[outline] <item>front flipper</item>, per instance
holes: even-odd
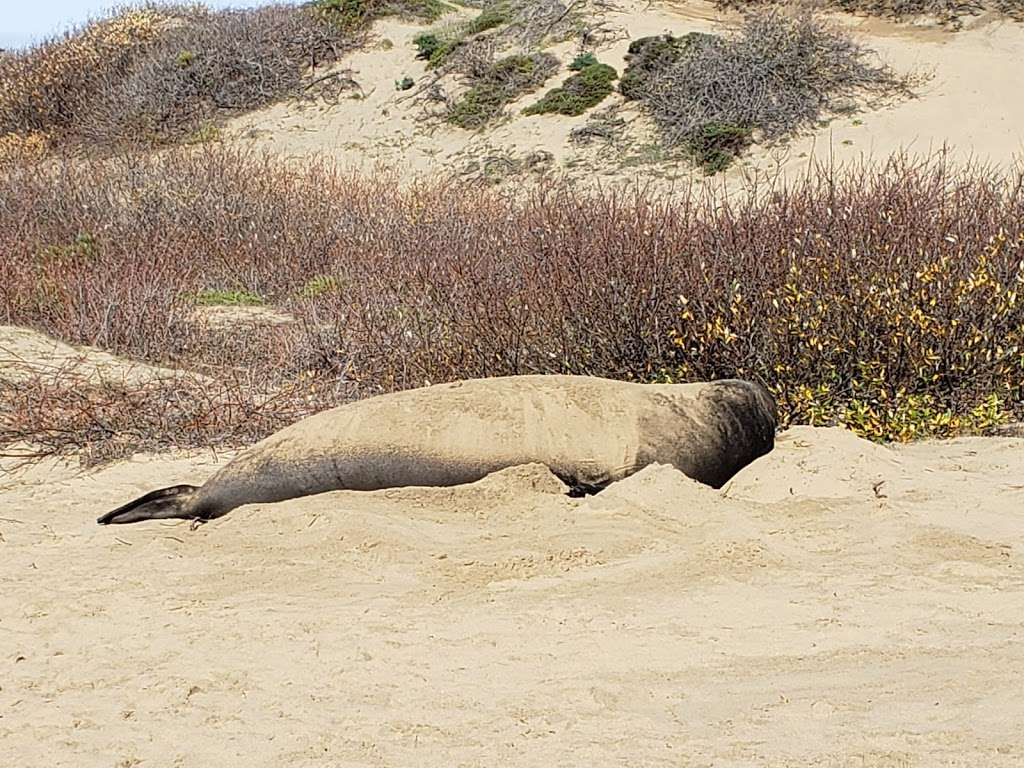
[[[193,496],[199,487],[190,485],[179,485],[153,491],[98,518],[97,523],[103,525],[132,523],[146,520],[178,518],[185,519],[195,519],[199,516],[194,507]]]
[[[568,488],[566,495],[572,498],[581,498],[590,495],[594,495],[605,489],[611,482],[586,482],[575,476],[564,475],[556,473],[556,475]]]

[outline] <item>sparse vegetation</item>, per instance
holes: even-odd
[[[625,97],[642,101],[655,119],[667,145],[687,147],[708,173],[723,169],[750,142],[756,130],[770,140],[815,123],[835,99],[894,94],[907,91],[907,84],[886,67],[872,62],[870,52],[858,45],[844,32],[803,10],[792,16],[778,12],[750,13],[735,33],[719,38],[704,35],[639,39],[631,45],[629,66],[619,87]]]
[[[84,467],[126,458],[136,453],[182,448],[231,447],[250,443],[289,424],[308,413],[308,390],[299,382],[264,393],[254,381],[210,380],[195,375],[157,380],[140,385],[112,380],[92,382],[79,380],[74,366],[49,373],[29,372],[17,387],[6,387],[0,379],[0,446],[22,443],[23,436],[30,436],[33,448],[17,452],[27,460],[47,456],[77,454]]]
[[[0,322],[32,326],[60,338],[146,359],[198,367],[219,382],[209,390],[243,405],[280,393],[281,420],[270,404],[254,430],[233,432],[231,418],[250,424],[245,408],[217,410],[215,433],[240,442],[346,397],[465,377],[546,372],[584,373],[640,380],[695,380],[738,375],[763,381],[777,395],[785,422],[842,423],[876,440],[981,429],[1024,411],[1024,168],[1001,174],[978,166],[952,167],[941,157],[920,164],[903,160],[838,176],[826,169],[772,195],[726,196],[693,190],[678,198],[545,187],[521,199],[447,181],[405,189],[389,179],[349,177],[317,164],[306,167],[213,145],[150,156],[7,164],[0,174]],[[38,409],[57,395],[37,387],[32,395],[2,388],[5,439],[30,439],[75,429],[78,441],[110,439],[86,424],[107,419],[110,399],[130,397],[110,389],[41,418]],[[193,298],[211,286],[232,286],[289,310],[300,322],[262,330],[263,336],[221,339],[195,323]],[[143,408],[126,409],[116,431],[140,439],[169,427]]]
[[[578,116],[599,103],[612,93],[612,83],[618,78],[618,73],[613,67],[595,62],[584,67],[565,81],[561,87],[550,90],[541,100],[525,109],[523,114],[530,115],[554,113],[570,116]]]
[[[590,0],[576,0],[568,5],[559,0],[488,0],[481,2],[470,1],[463,4],[481,9],[480,14],[468,21],[448,24],[431,29],[417,35],[413,42],[417,49],[419,58],[427,61],[430,68],[448,67],[463,74],[478,67],[478,51],[470,50],[469,55],[460,59],[456,54],[471,49],[474,42],[482,42],[492,61],[496,50],[514,49],[526,53],[540,52],[547,43],[563,40],[579,32]]]
[[[437,68],[443,65],[453,53],[466,44],[469,39],[501,26],[510,20],[510,5],[505,2],[496,2],[485,7],[477,17],[467,22],[455,23],[420,33],[412,41],[418,52],[417,57],[427,61],[428,68]]]

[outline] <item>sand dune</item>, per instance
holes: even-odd
[[[157,379],[172,378],[182,375],[181,371],[149,365],[123,358],[94,347],[70,345],[31,329],[17,326],[0,325],[0,385],[7,383],[11,385],[37,377],[73,377],[85,382],[95,383],[101,381],[139,385]]]
[[[239,510],[194,532],[176,522],[101,529],[94,516],[148,489],[176,482],[200,482],[231,457],[203,454],[138,457],[87,474],[55,461],[5,479],[2,487],[0,626],[0,763],[5,765],[490,766],[525,765],[1016,766],[1024,762],[1021,641],[1024,616],[1024,439],[976,438],[888,448],[869,444],[839,430],[799,428],[784,434],[776,451],[747,468],[719,493],[665,467],[651,467],[594,497],[575,501],[543,466],[516,467],[462,488],[331,494]]]
[[[392,20],[376,25],[377,46],[358,51],[341,63],[360,88],[335,104],[282,103],[234,120],[226,133],[237,140],[294,157],[321,155],[353,169],[388,168],[408,179],[434,176],[440,172],[499,179],[506,175],[527,180],[553,173],[586,183],[628,183],[639,177],[659,185],[709,181],[685,162],[666,162],[656,148],[657,136],[649,120],[615,94],[603,106],[618,104],[628,125],[614,145],[577,146],[570,141],[571,130],[587,122],[589,116],[523,116],[520,110],[538,98],[534,93],[509,106],[509,120],[482,133],[466,132],[438,121],[428,122],[414,92],[397,92],[393,83],[409,75],[420,85],[433,81],[423,62],[416,59],[412,39],[424,27]],[[1024,57],[1024,25],[989,15],[967,19],[962,30],[837,15],[833,18],[899,73],[919,81],[916,97],[877,105],[861,104],[855,113],[833,116],[826,123],[771,146],[757,145],[725,174],[709,182],[742,185],[745,180],[764,176],[794,179],[805,173],[812,162],[855,164],[903,150],[919,156],[946,150],[958,160],[1006,163],[1024,157],[1024,144],[1018,128],[1024,119],[1024,100],[1013,96],[1019,92],[1018,74]],[[679,2],[616,1],[608,3],[603,22],[614,35],[596,50],[601,60],[623,71],[629,41],[652,34],[720,33],[738,18],[702,0]],[[569,42],[550,49],[565,63],[577,53],[577,43]],[[564,72],[551,79],[550,87],[568,75]],[[449,90],[458,91],[457,83],[445,83]]]

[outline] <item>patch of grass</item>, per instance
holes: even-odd
[[[322,297],[337,292],[340,286],[339,281],[335,277],[327,275],[315,275],[308,280],[297,293],[302,298],[313,299]]]
[[[221,129],[214,122],[206,122],[182,140],[184,144],[191,145],[202,144],[215,141],[220,141],[222,137]]]
[[[612,91],[612,84],[618,76],[617,71],[611,66],[599,63],[593,63],[583,68],[576,74],[569,77],[562,86],[551,90],[536,103],[526,108],[523,114],[532,115],[554,113],[570,116],[577,116],[603,101]]]
[[[195,304],[199,306],[261,306],[265,304],[265,300],[257,294],[244,290],[232,290],[209,289],[199,292],[194,298]]]
[[[569,66],[569,70],[578,72],[588,67],[599,63],[596,55],[590,52],[586,52],[576,56]]]
[[[452,124],[468,130],[476,130],[485,126],[500,116],[506,105],[543,84],[557,68],[557,59],[547,53],[536,53],[528,55],[518,54],[497,60],[478,78],[477,82],[456,101],[448,111],[447,120]]]
[[[659,142],[639,144],[619,161],[619,168],[630,168],[657,165],[672,161],[678,161],[677,153],[670,152]]]

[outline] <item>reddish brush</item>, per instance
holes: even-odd
[[[484,187],[438,183],[402,188],[394,178],[348,178],[319,163],[301,166],[224,147],[95,161],[13,165],[0,172],[0,322],[33,326],[68,341],[93,344],[152,361],[202,362],[210,375],[241,371],[284,387],[302,374],[322,387],[308,406],[318,408],[352,392],[391,390],[457,378],[537,372],[569,372],[638,379],[746,376],[766,382],[781,400],[784,418],[849,423],[874,436],[914,436],[897,424],[909,407],[934,425],[926,431],[974,427],[1022,408],[1024,333],[1024,169],[1001,173],[976,165],[953,167],[942,156],[837,172],[819,168],[788,188],[729,197],[694,189],[669,198],[643,190],[590,192],[555,185],[514,200]],[[299,323],[278,328],[213,336],[192,318],[195,295],[210,289],[244,291],[291,310]]]

